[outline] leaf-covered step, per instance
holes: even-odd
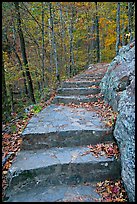
[[[29,149],[48,148],[58,146],[73,146],[86,145],[89,143],[95,144],[99,142],[108,141],[112,141],[113,139],[112,129],[108,127],[107,129],[102,121],[100,116],[95,112],[89,111],[84,108],[74,108],[66,106],[60,105],[54,105],[52,104],[33,117],[29,122],[22,134],[23,140],[22,149]]]
[[[83,80],[79,81],[66,81],[62,82],[62,83],[61,87],[64,88],[72,88],[75,87],[73,88],[82,87],[90,87],[94,85],[97,86],[99,86],[100,82],[100,80],[86,81],[81,81]]]
[[[88,147],[79,146],[79,147],[53,148],[47,149],[27,151],[20,151],[17,156],[16,160],[13,163],[11,168],[10,168],[8,177],[9,181],[9,188],[7,191],[7,195],[9,194],[12,196],[15,192],[19,192],[24,191],[28,192],[29,189],[33,188],[39,184],[43,187],[49,185],[59,185],[66,184],[73,185],[81,183],[82,184],[86,182],[102,181],[108,178],[111,179],[116,179],[120,177],[120,162],[119,158],[115,160],[115,157],[108,158],[105,156],[100,156],[97,158],[90,152]]]
[[[89,88],[91,87],[87,88],[88,87],[83,88],[82,87],[80,88],[60,88],[57,90],[57,94],[65,96],[68,95],[68,96],[71,95],[85,95],[92,94],[96,94],[100,93],[100,88],[95,87],[93,88]]]

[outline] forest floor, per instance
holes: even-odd
[[[21,136],[22,132],[27,125],[30,119],[35,115],[35,111],[32,107],[27,114],[25,118],[19,118],[15,113],[15,117],[13,114],[13,119],[5,124],[2,125],[2,196],[3,198],[5,194],[5,190],[7,186],[7,174],[10,167],[17,154],[20,150],[20,145],[21,147],[22,140]],[[97,192],[102,196],[102,200],[100,201],[109,202],[124,202],[128,201],[127,195],[123,186],[122,181],[121,179],[120,179],[116,181],[106,180],[102,182],[98,182],[96,186],[96,192]],[[89,111],[97,111],[95,112],[103,117],[101,118],[105,118],[104,123],[107,127],[113,127],[115,123],[117,115],[117,113],[112,111],[112,107],[111,107],[103,101],[99,100],[97,102],[83,103],[78,104],[80,105],[73,104],[75,103],[70,103],[67,105],[63,105],[62,103],[62,106],[66,106],[74,108],[85,108]],[[95,157],[97,157],[102,154],[102,152],[108,156],[109,157],[113,156],[117,157],[120,154],[116,143],[104,144],[91,145],[87,147],[89,148],[89,152],[93,153]],[[49,106],[54,98],[54,96],[50,96],[52,97],[47,101],[40,104],[42,111],[45,107]]]
[[[7,174],[10,167],[17,154],[20,150],[20,146],[22,142],[22,138],[21,135],[23,130],[24,130],[28,123],[31,118],[37,113],[33,108],[33,105],[25,115],[25,117],[19,117],[19,115],[15,113],[12,114],[12,118],[11,120],[7,122],[2,124],[2,198],[3,198],[5,194],[5,190],[7,187]],[[41,110],[48,106],[52,101],[54,97],[54,95],[52,95],[49,100],[45,101],[47,102],[41,101],[43,102],[39,103],[39,107],[41,107],[40,111]],[[22,114],[23,116],[23,113]]]

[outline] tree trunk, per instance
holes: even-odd
[[[97,51],[96,49],[97,55],[97,63],[100,62],[100,44],[99,31],[99,26],[98,15],[98,11],[97,2],[95,2],[96,6],[96,47]]]
[[[92,40],[90,42],[90,55],[91,59],[90,63],[95,63],[97,61],[96,56],[97,56],[96,53],[96,41],[95,37],[96,27],[95,16],[94,19],[92,21],[93,23],[90,30],[92,31],[90,31],[92,38]]]
[[[64,67],[67,62],[66,51],[65,36],[65,28],[63,27],[65,27],[62,11],[62,4],[61,6],[60,2],[58,2],[59,7],[60,17],[61,31],[61,35],[62,39],[61,37],[63,50],[62,60],[62,64]]]
[[[4,65],[3,56],[2,57],[2,115],[3,119],[5,119],[9,116],[8,115],[10,108],[8,103],[8,99],[6,86],[5,75]]]
[[[42,84],[43,90],[45,86],[44,82],[45,84],[45,80],[44,73],[45,72],[44,68],[45,70],[44,65],[45,56],[44,43],[44,2],[41,2],[42,6]]]
[[[134,11],[134,2],[128,2],[128,31],[130,35],[130,43],[132,41],[133,37],[133,33],[132,33],[134,29],[133,27],[133,23]]]
[[[29,92],[30,98],[34,104],[35,102],[34,93],[32,81],[29,69],[28,64],[26,53],[25,43],[23,34],[21,26],[21,20],[19,8],[19,2],[14,2],[17,16],[17,23],[18,31],[20,39],[20,43],[22,56],[24,65],[25,66],[26,74],[28,85]]]
[[[49,29],[49,37],[50,51],[50,59],[49,64],[50,62],[50,67],[49,72],[51,73],[54,71],[52,70],[53,64],[53,49],[51,48],[53,48],[51,36],[51,30],[50,19],[48,19],[49,27],[48,25]]]
[[[74,60],[73,45],[73,28],[74,14],[74,9],[72,5],[71,16],[69,29],[70,41],[70,60],[69,64],[70,62],[69,67],[69,72],[71,78],[74,74]]]
[[[91,62],[91,39],[90,39],[91,37],[91,33],[90,32],[91,28],[88,24],[87,26],[87,34],[88,32],[87,37],[88,41],[87,50],[87,64],[89,65]]]
[[[116,22],[116,31],[117,35],[116,40],[116,54],[117,56],[119,52],[120,40],[120,2],[118,2],[117,5],[117,9]]]
[[[10,105],[11,103],[10,108],[11,106],[11,111],[13,114],[14,110],[14,102],[13,89],[13,85],[11,84],[9,84],[9,88],[10,98]]]
[[[125,32],[124,25],[124,21],[122,21],[122,34],[121,32],[122,36],[122,46],[126,45],[125,44]]]
[[[54,53],[53,51],[54,55],[54,57],[56,70],[56,74],[57,82],[61,83],[60,82],[60,77],[58,67],[57,51],[56,46],[56,42],[54,30],[54,14],[52,9],[52,5],[50,1],[49,3],[50,17],[50,22],[52,37],[52,45]]]

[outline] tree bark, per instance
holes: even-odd
[[[91,62],[91,38],[90,40],[91,36],[91,31],[90,33],[91,29],[91,26],[87,25],[87,34],[88,32],[87,37],[88,41],[87,50],[87,64],[89,65]]]
[[[74,19],[74,9],[72,5],[71,10],[71,16],[69,29],[70,41],[70,53],[69,68],[69,74],[71,78],[74,74],[74,60],[73,45],[73,28],[74,30],[73,26],[74,27],[73,23]]]
[[[49,3],[50,17],[50,25],[52,36],[52,45],[53,49],[54,53],[53,51],[54,55],[54,58],[56,70],[56,76],[57,82],[61,83],[60,82],[60,78],[58,66],[57,51],[56,46],[56,42],[54,30],[54,14],[52,9],[52,5],[50,1]]]
[[[117,8],[116,21],[116,31],[117,35],[116,40],[116,54],[117,56],[119,52],[120,40],[120,2],[117,3]]]
[[[5,75],[4,64],[3,55],[2,58],[2,115],[3,119],[5,119],[9,116],[8,115],[10,108],[8,102],[7,90],[6,86]]]
[[[12,114],[14,111],[14,102],[13,89],[13,85],[11,84],[9,84],[9,90],[10,98],[10,102],[11,106],[10,104],[11,110]]]
[[[61,35],[62,39],[61,37],[63,50],[62,61],[62,62],[63,67],[66,63],[67,62],[66,51],[65,36],[65,31],[64,27],[65,27],[63,16],[62,10],[62,6],[60,2],[58,2],[59,8],[60,17],[61,31]]]
[[[45,70],[44,65],[45,56],[44,43],[44,2],[41,2],[42,6],[42,86],[44,90],[45,84],[45,79],[44,75],[45,71],[44,68]]]
[[[48,19],[49,27],[48,25],[49,31],[49,37],[50,51],[50,62],[49,60],[50,65],[50,69],[49,70],[51,74],[53,71],[52,69],[53,65],[53,48],[51,36],[51,30],[50,19]]]
[[[96,40],[95,35],[96,31],[96,27],[95,16],[94,19],[92,21],[93,23],[91,27],[90,31],[92,38],[92,40],[90,42],[90,59],[91,57],[90,63],[95,63],[97,61],[96,56]]]
[[[28,87],[30,98],[34,104],[35,102],[34,93],[32,81],[29,69],[28,64],[26,53],[25,43],[23,34],[21,26],[21,20],[19,8],[19,2],[14,2],[17,16],[17,23],[18,31],[20,39],[20,43],[22,56],[24,65],[25,66],[26,74],[28,85]]]
[[[95,2],[96,6],[96,46],[97,52],[96,50],[97,54],[97,63],[100,62],[100,44],[99,31],[99,27],[98,14],[98,9],[97,2]]]
[[[128,31],[130,35],[130,42],[131,42],[133,38],[133,34],[132,33],[134,29],[133,27],[133,23],[134,9],[134,2],[128,2]]]

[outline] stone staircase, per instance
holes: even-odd
[[[96,144],[110,141],[114,141],[113,136],[112,128],[106,128],[99,115],[95,112],[89,111],[83,108],[73,108],[68,106],[60,105],[59,103],[67,104],[71,102],[77,104],[85,102],[97,101],[98,97],[97,96],[100,92],[99,83],[107,68],[108,64],[99,64],[99,66],[88,70],[74,77],[68,81],[63,82],[61,87],[58,90],[52,104],[33,117],[29,122],[22,135],[23,141],[21,149],[11,167],[9,171],[9,186],[6,193],[5,202],[82,202],[97,202],[101,199],[100,195],[96,193],[95,189],[96,182],[105,180],[106,179],[116,179],[120,177],[120,159],[108,158],[101,156],[97,158],[90,153],[87,145],[92,144]]]

